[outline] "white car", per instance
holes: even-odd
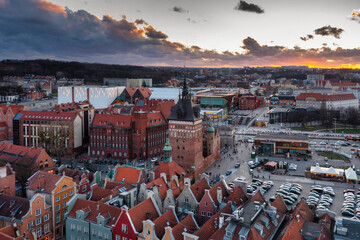
[[[297,169],[297,165],[295,164],[290,164],[289,169],[289,170],[293,170],[296,171]]]
[[[157,157],[155,157],[151,159],[151,162],[156,162],[158,160]]]

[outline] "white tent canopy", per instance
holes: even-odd
[[[332,167],[331,167],[327,169],[326,174],[339,175],[338,171],[337,171]]]
[[[316,164],[315,168],[314,166],[311,166],[310,172],[312,173],[316,173],[320,174],[325,173],[323,171],[319,166],[319,164]]]
[[[345,170],[345,175],[347,180],[352,180],[357,181],[358,179],[355,171],[350,167],[349,168]]]

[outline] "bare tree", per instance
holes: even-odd
[[[61,161],[61,158],[67,150],[69,142],[69,135],[70,137],[69,126],[65,123],[53,122],[49,125],[43,126],[40,128],[39,135],[42,146],[45,148],[46,152],[50,154],[51,155],[56,157],[58,161]]]

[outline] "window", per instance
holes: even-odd
[[[56,202],[60,201],[60,197],[59,196],[55,198],[55,202]]]
[[[84,233],[88,233],[89,231],[88,227],[84,227]]]
[[[44,222],[48,221],[49,219],[49,214],[46,214],[44,217]]]
[[[80,232],[82,231],[82,229],[81,225],[78,225],[77,227],[77,231]]]
[[[206,203],[205,201],[205,207],[209,206],[208,205],[207,201]]]
[[[67,194],[65,194],[67,193],[63,194],[63,199],[66,199],[67,198]]]
[[[75,224],[71,224],[71,226],[70,224],[71,230],[75,230],[76,228]]]
[[[122,224],[122,232],[127,234],[128,232],[128,228],[126,224]]]
[[[101,238],[102,238],[102,232],[100,230],[98,233],[98,237]]]
[[[121,237],[118,235],[116,235],[116,240],[121,240]]]
[[[66,208],[67,204],[66,202],[67,201],[63,202],[63,208]]]
[[[76,238],[73,234],[71,237],[71,240],[76,240]]]
[[[47,225],[44,225],[44,233],[46,234],[50,231],[49,228],[49,224],[45,224]]]
[[[36,229],[36,234],[38,238],[42,235],[42,228],[41,227]]]
[[[106,232],[104,235],[104,239],[107,240],[109,240],[109,236]]]
[[[61,215],[60,212],[57,212],[56,215],[56,223],[59,223],[61,219]]]
[[[56,211],[59,211],[60,209],[60,204],[56,205]]]
[[[190,199],[186,198],[184,199],[185,203],[188,203],[190,201],[188,200]]]
[[[67,214],[67,209],[65,209],[67,208],[63,209],[63,214],[65,217],[66,212]]]
[[[73,191],[71,190],[69,194],[69,196],[72,196],[73,195]]]
[[[31,222],[27,224],[27,230],[30,231],[32,227],[33,223],[32,225],[32,222]]]
[[[35,214],[37,216],[39,216],[41,213],[41,209],[36,209]]]
[[[85,192],[87,188],[85,184],[83,187],[82,185],[82,191]]]
[[[127,240],[127,238],[126,237],[122,237],[122,240]]]
[[[92,229],[92,235],[95,236],[96,234],[96,230],[94,229]]]
[[[201,216],[205,216],[205,211],[201,211]]]
[[[40,225],[41,223],[41,218],[37,218],[36,221],[36,226]]]
[[[212,215],[211,211],[210,213],[209,211],[207,214],[208,217],[211,217]]]

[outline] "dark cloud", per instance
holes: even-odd
[[[150,25],[151,26],[146,27],[145,29],[145,33],[147,37],[154,39],[166,39],[168,36],[162,32],[161,31],[157,31],[154,27]]]
[[[145,20],[141,19],[136,19],[135,22],[137,25],[142,25],[140,24],[148,25],[148,24]]]
[[[308,34],[308,35],[304,37],[300,37],[301,40],[306,41],[314,38],[314,36],[310,34]]]
[[[314,31],[316,35],[327,36],[333,36],[338,39],[340,39],[340,36],[344,30],[340,28],[332,27],[329,25],[314,30]]]
[[[234,9],[237,10],[241,11],[254,12],[259,14],[264,13],[264,10],[259,6],[255,4],[249,3],[246,2],[241,0],[235,7]]]
[[[184,9],[184,8],[178,6],[174,6],[172,9],[172,11],[180,13],[189,12],[189,11]]]
[[[342,63],[355,65],[360,62],[360,49],[345,49],[341,48],[331,49],[325,46],[315,49],[303,49],[299,47],[289,48],[282,46],[275,46],[263,45],[250,36],[244,39],[240,47],[241,53],[228,51],[220,52],[214,50],[204,49],[198,46],[186,46],[182,43],[170,41],[165,33],[159,31],[151,25],[139,27],[140,20],[131,21],[125,18],[118,20],[108,15],[99,18],[83,10],[73,11],[44,0],[33,0],[29,1],[19,0],[4,1],[0,0],[1,5],[0,10],[0,59],[24,59],[45,58],[63,60],[142,65],[165,65],[182,66],[185,60],[189,66],[233,66],[300,65],[325,65]],[[327,59],[332,59],[335,61],[328,64]]]

